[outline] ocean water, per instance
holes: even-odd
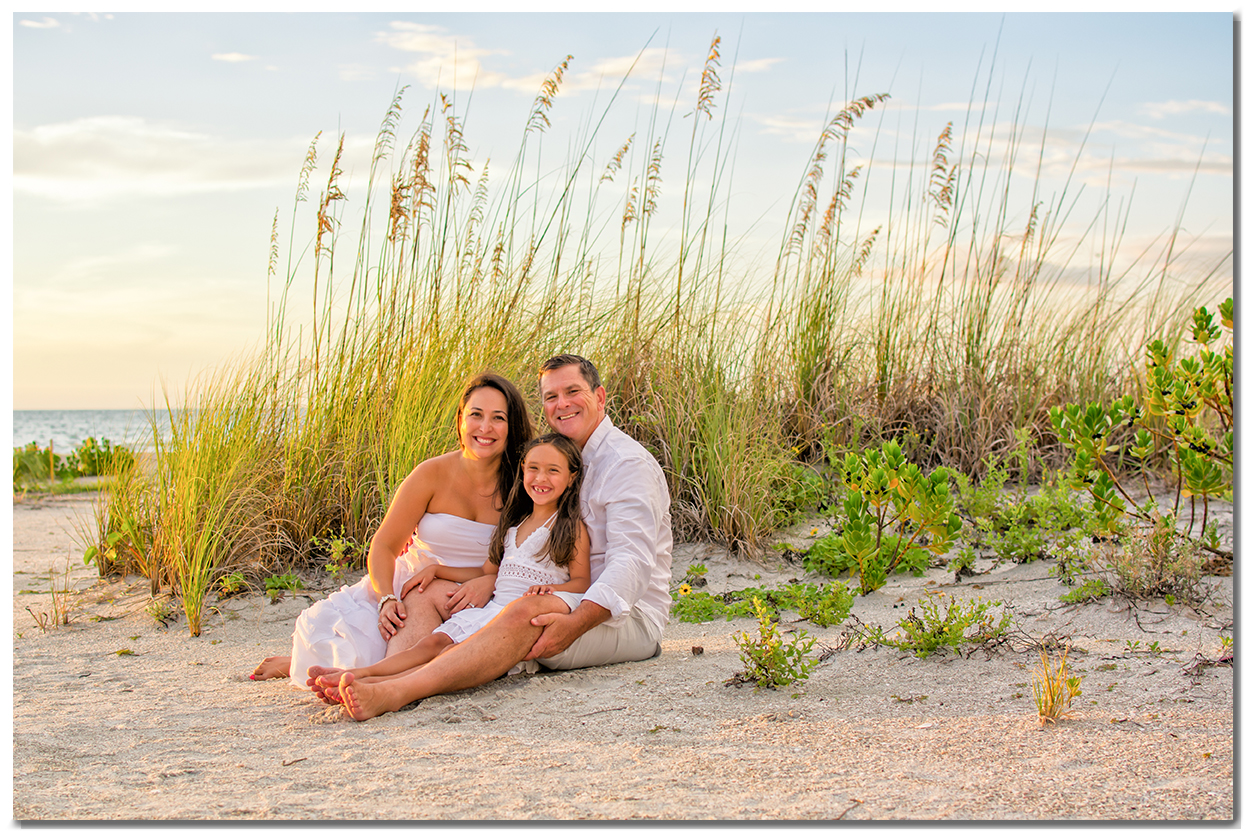
[[[151,451],[153,447],[151,416],[155,418],[164,441],[169,435],[169,414],[164,408],[153,414],[143,410],[13,410],[13,447],[20,447],[32,442],[46,448],[51,440],[54,451],[67,453],[76,448],[89,436],[100,442],[107,438],[112,444],[124,444],[138,451]]]

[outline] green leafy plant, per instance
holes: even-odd
[[[133,466],[135,462],[135,456],[131,449],[119,444],[114,444],[106,437],[99,442],[93,437],[87,437],[71,455],[71,461],[78,475],[87,476],[95,476],[114,475]]]
[[[174,615],[175,611],[174,602],[168,598],[160,597],[162,598],[153,597],[145,607],[145,611],[155,622],[165,625]]]
[[[1210,498],[1231,499],[1233,455],[1233,301],[1230,297],[1218,308],[1222,327],[1205,307],[1194,309],[1192,339],[1200,348],[1194,356],[1177,359],[1169,344],[1158,338],[1146,345],[1146,367],[1139,402],[1129,394],[1108,404],[1092,402],[1083,407],[1075,404],[1052,408],[1049,415],[1059,440],[1072,454],[1068,477],[1071,488],[1088,492],[1092,497],[1096,521],[1103,533],[1116,533],[1125,515],[1148,524],[1156,519],[1160,501],[1149,481],[1155,465],[1165,459],[1174,484],[1174,498],[1168,505],[1174,526],[1180,519],[1182,498],[1190,499],[1189,525],[1183,532],[1191,534],[1196,524],[1196,499],[1202,499],[1201,532],[1207,534]],[[1120,479],[1120,453],[1137,463],[1148,503],[1139,503]]]
[[[976,558],[976,552],[972,546],[967,545],[962,547],[947,564],[947,569],[955,574],[955,582],[960,581],[962,577],[973,575]]]
[[[739,649],[745,670],[738,675],[757,684],[757,688],[775,688],[806,680],[817,663],[817,658],[808,655],[816,641],[800,630],[790,642],[784,640],[770,612],[760,599],[753,598],[753,607],[758,619],[758,634],[754,636],[744,631],[733,636]]]
[[[327,572],[331,574],[333,580],[340,582],[344,580],[346,572],[354,568],[360,559],[365,556],[365,549],[359,542],[344,534],[342,530],[337,534],[328,538],[315,537],[311,539],[311,544],[327,553],[327,561],[324,566]]]
[[[865,639],[870,643],[886,645],[914,653],[920,659],[947,648],[961,655],[964,647],[978,647],[1005,640],[1012,621],[1011,613],[1007,610],[994,610],[1002,606],[1000,601],[989,602],[979,599],[964,602],[944,594],[929,593],[896,626],[899,632],[890,638],[881,627],[868,628]]]
[[[847,617],[853,602],[853,597],[843,582],[833,582],[823,585],[799,582],[774,589],[753,587],[726,593],[720,596],[681,587],[674,595],[671,611],[673,617],[686,622],[702,622],[721,617],[731,620],[735,618],[756,616],[757,603],[775,614],[785,610],[796,612],[801,618],[823,627],[839,624]]]
[[[1070,714],[1071,703],[1074,698],[1081,695],[1081,676],[1070,674],[1067,659],[1070,649],[1065,649],[1056,661],[1045,650],[1041,651],[1041,667],[1034,672],[1032,688],[1040,725],[1056,724],[1060,720]]]
[[[237,594],[243,591],[247,588],[247,582],[242,572],[232,572],[219,578],[216,584],[221,596],[226,597]]]
[[[880,448],[846,455],[836,466],[842,484],[847,490],[836,517],[840,535],[838,544],[824,548],[824,553],[835,554],[835,561],[829,563],[816,559],[813,563],[832,574],[848,568],[858,570],[861,591],[865,594],[877,590],[901,565],[919,575],[926,569],[930,556],[938,556],[947,552],[962,529],[949,489],[950,470],[941,467],[928,474],[906,459],[897,441],[887,441]]]
[[[708,572],[707,566],[699,564],[690,564],[684,574],[677,579],[672,580],[671,588],[673,594],[686,595],[693,589],[707,585],[704,575]]]
[[[1060,597],[1061,602],[1072,604],[1077,604],[1097,601],[1110,594],[1110,589],[1106,582],[1099,578],[1093,578],[1085,581]]]
[[[268,598],[274,603],[283,592],[303,589],[304,585],[297,575],[290,573],[280,575],[270,576],[265,579],[263,584]]]

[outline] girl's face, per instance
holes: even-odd
[[[467,454],[484,459],[501,456],[505,449],[508,435],[507,404],[505,396],[494,388],[483,387],[477,389],[470,394],[461,413],[460,428],[461,446]]]
[[[550,444],[542,444],[532,448],[525,456],[522,466],[522,480],[526,491],[535,505],[555,505],[569,486],[574,478],[565,455]]]

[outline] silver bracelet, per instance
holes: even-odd
[[[380,615],[385,604],[389,601],[400,601],[395,594],[387,594],[380,599],[378,606],[378,611]]]

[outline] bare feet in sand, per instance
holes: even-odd
[[[338,690],[340,679],[345,670],[341,669],[319,666],[312,666],[307,670],[308,678],[305,684],[324,702],[334,706],[342,703]]]
[[[363,721],[393,710],[386,704],[386,681],[377,682],[367,679],[356,682],[352,672],[344,672],[338,689],[344,714],[358,721]]]
[[[291,660],[289,656],[266,657],[248,678],[252,680],[266,680],[278,678],[287,678],[290,674]]]

